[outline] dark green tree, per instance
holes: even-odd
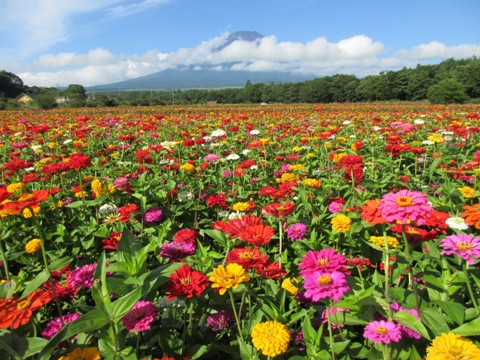
[[[433,103],[441,104],[456,103],[463,103],[467,98],[463,85],[455,79],[451,78],[449,79],[445,79],[441,81],[437,84],[431,86],[428,90],[428,99]]]
[[[15,98],[23,92],[27,90],[21,78],[14,74],[3,70],[0,73],[0,98]]]

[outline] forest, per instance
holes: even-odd
[[[127,106],[146,106],[174,104],[203,104],[211,102],[219,104],[291,103],[329,103],[391,101],[429,101],[433,103],[478,103],[480,99],[480,59],[474,57],[467,59],[447,59],[438,64],[426,65],[418,65],[414,68],[405,68],[395,71],[383,71],[378,74],[359,78],[354,75],[339,74],[317,78],[305,82],[276,84],[272,83],[252,83],[248,80],[244,87],[237,88],[177,90],[173,91],[151,90],[145,91],[87,92],[81,84],[71,84],[65,89],[25,86],[19,77],[6,71],[0,71],[0,109],[14,109],[22,106],[37,107],[46,109],[55,107],[112,106],[122,105]],[[33,100],[31,104],[21,105],[14,98],[22,93],[28,94]]]

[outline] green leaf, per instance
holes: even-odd
[[[425,327],[419,319],[413,315],[409,313],[401,311],[400,311],[393,313],[393,319],[409,328],[410,329],[418,333],[423,337],[428,340],[430,340],[430,337]]]
[[[14,293],[16,289],[17,285],[13,280],[9,280],[11,281],[5,282],[0,284],[0,298],[7,298],[11,297]]]
[[[117,300],[112,303],[112,314],[114,322],[116,322],[127,314],[133,307],[137,301],[141,298],[142,294],[142,289],[139,287]]]
[[[142,291],[144,294],[150,292],[156,292],[159,287],[163,285],[169,280],[169,276],[173,273],[178,269],[184,265],[178,262],[179,263],[175,263],[163,265],[153,270],[146,276],[143,284]]]
[[[140,241],[134,237],[132,233],[125,227],[122,233],[121,239],[120,240],[118,244],[118,251],[122,253],[130,255],[130,257],[134,257],[138,250],[139,251],[142,247]]]
[[[431,330],[435,337],[440,335],[443,333],[448,333],[450,330],[445,320],[443,319],[442,314],[435,309],[431,308],[426,308],[421,311],[421,317],[425,325]]]
[[[222,232],[218,230],[209,229],[205,230],[202,230],[201,233],[202,235],[205,234],[210,237],[212,238],[220,245],[227,248],[228,246],[228,240],[223,232]]]
[[[468,337],[469,336],[479,336],[480,334],[480,317],[479,317],[473,320],[454,329],[451,331],[459,335]]]
[[[110,299],[110,293],[107,287],[106,276],[106,259],[105,252],[103,252],[100,258],[95,272],[94,279],[92,286],[92,296],[95,303],[98,308],[104,313],[107,318],[112,319],[112,305]]]
[[[22,294],[21,298],[23,298],[27,296],[39,288],[50,278],[50,274],[45,270],[41,272],[31,281],[29,283]]]
[[[446,302],[438,300],[434,300],[433,302],[439,306],[440,306],[443,311],[448,315],[451,320],[455,322],[459,325],[462,325],[465,319],[465,311],[464,306],[458,303],[454,302]]]
[[[61,269],[72,262],[73,260],[73,258],[69,257],[65,257],[56,260],[49,265],[50,270],[57,270]]]

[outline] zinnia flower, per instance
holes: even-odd
[[[79,286],[85,289],[90,289],[92,286],[97,265],[96,263],[94,264],[88,264],[81,267],[75,269],[68,275],[67,280],[74,288]]]
[[[287,351],[291,336],[289,330],[285,325],[275,321],[268,321],[256,324],[252,330],[252,342],[255,348],[265,356],[274,357],[282,354]]]
[[[51,292],[44,291],[37,289],[27,296],[21,299],[13,297],[5,298],[0,300],[0,329],[5,329],[9,328],[16,329],[21,325],[28,323],[34,311],[40,308],[52,300]]]
[[[468,261],[469,264],[472,265],[475,259],[480,257],[480,238],[474,238],[473,236],[464,234],[457,234],[448,236],[441,240],[439,247],[445,249],[439,254],[444,255],[450,255],[455,254]]]
[[[260,224],[258,225],[248,226],[242,231],[238,234],[241,240],[245,241],[254,246],[262,246],[270,242],[274,234],[274,229],[267,225]]]
[[[80,349],[82,348],[77,348],[66,356],[62,356],[57,360],[101,360],[101,355],[99,351],[96,347],[87,347],[89,348]]]
[[[31,240],[25,245],[25,251],[30,254],[33,253],[34,253],[40,250],[42,246],[42,242],[40,239],[36,238]]]
[[[165,258],[170,258],[173,262],[186,257],[195,254],[196,250],[196,244],[188,242],[181,242],[173,241],[168,243],[162,244],[160,255]]]
[[[316,270],[314,273],[305,275],[304,284],[304,288],[307,290],[303,296],[308,299],[315,302],[325,298],[330,298],[337,303],[342,295],[349,290],[348,283],[344,274],[340,272],[324,273]]]
[[[291,240],[302,240],[307,230],[307,226],[302,223],[295,223],[288,228],[286,232],[287,234],[287,238]]]
[[[309,250],[300,262],[299,267],[301,270],[299,273],[304,276],[319,271],[325,273],[329,273],[337,271],[342,272],[347,274],[351,273],[346,269],[347,259],[342,255],[338,253],[334,250],[329,248],[330,249],[323,249],[319,251],[315,251]]]
[[[121,319],[123,324],[130,332],[150,330],[150,323],[154,321],[157,315],[158,311],[157,307],[150,301],[138,301],[133,307],[128,314]]]
[[[436,337],[432,342],[432,346],[427,347],[427,353],[426,360],[469,360],[480,359],[480,348],[472,342],[472,341],[454,333],[444,333],[441,335]]]
[[[212,283],[213,281],[212,288],[217,289],[222,296],[229,289],[236,289],[240,283],[246,282],[250,280],[250,276],[246,272],[244,268],[240,265],[235,263],[231,263],[226,266],[220,265],[217,268],[213,269],[212,275],[208,278]]]
[[[157,222],[161,220],[162,216],[162,210],[158,208],[154,207],[147,210],[144,215],[144,219],[146,223],[148,223]]]
[[[466,224],[464,219],[460,217],[449,217],[445,222],[447,226],[451,229],[460,230],[467,230],[469,226]]]
[[[235,320],[234,313],[231,311],[222,311],[220,312],[214,313],[209,315],[207,319],[207,323],[214,332],[220,331],[229,327],[233,324]]]
[[[349,217],[343,214],[339,214],[332,218],[331,222],[332,226],[332,229],[336,231],[341,233],[345,233],[350,229],[352,221]]]
[[[284,204],[276,203],[267,204],[267,205],[262,208],[261,213],[261,214],[269,216],[275,217],[282,220],[284,219],[295,210],[295,204],[291,203],[290,201],[286,201]]]
[[[382,343],[386,344],[390,344],[390,342],[398,342],[401,340],[402,336],[400,329],[395,323],[382,320],[378,321],[374,321],[367,324],[364,330],[364,337],[373,342],[378,344]]]
[[[47,338],[45,339],[50,339],[65,325],[75,320],[81,316],[78,314],[68,314],[66,315],[61,316],[63,317],[58,317],[50,321],[46,326],[43,332],[42,333],[42,337]]]
[[[418,191],[402,190],[396,193],[391,192],[382,197],[379,208],[381,211],[383,217],[390,222],[397,222],[403,224],[409,224],[414,221],[418,225],[425,225],[427,217],[432,210],[432,206],[428,203],[428,199],[426,195]]]
[[[476,229],[480,230],[480,204],[474,204],[473,206],[469,206],[467,205],[463,207],[464,211],[461,213],[461,217],[465,219],[465,223],[469,225],[474,225]]]
[[[208,279],[203,273],[194,270],[187,265],[183,265],[183,266],[170,275],[170,280],[166,284],[167,287],[165,291],[168,293],[167,300],[171,300],[179,296],[184,296],[187,298],[191,298],[194,296],[200,296],[207,287],[209,283],[208,284]]]
[[[236,263],[240,265],[247,270],[263,265],[268,261],[267,256],[256,248],[236,248],[228,253],[226,257],[227,264],[230,263]]]
[[[362,206],[362,212],[361,216],[363,220],[367,221],[369,224],[373,226],[377,224],[382,224],[386,222],[386,220],[381,214],[381,210],[379,210],[380,203],[380,199],[374,199],[366,201],[365,205]]]

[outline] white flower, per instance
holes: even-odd
[[[33,151],[36,151],[41,149],[42,147],[42,145],[32,145],[31,148]]]
[[[183,202],[191,200],[193,200],[194,196],[195,195],[191,192],[187,191],[183,191],[183,192],[178,193],[178,200],[179,202]]]
[[[252,167],[251,165],[249,169],[254,170],[258,169],[258,166],[256,165],[252,165]]]
[[[243,151],[242,149],[242,154],[245,155],[246,155],[252,151],[249,149],[244,149]]]
[[[426,140],[422,141],[422,144],[425,145],[431,145],[435,144],[433,141],[429,140]]]
[[[419,119],[415,119],[413,122],[414,124],[419,125],[423,125],[425,122],[423,120]]]
[[[245,216],[245,213],[241,212],[233,212],[229,214],[228,217],[229,220],[236,219],[241,219],[244,214]]]
[[[352,123],[350,121],[346,120],[344,121],[343,121],[342,125],[349,125]]]
[[[214,130],[211,134],[211,137],[218,137],[225,136],[226,134],[226,132],[222,129],[218,129]]]
[[[451,229],[462,230],[466,230],[469,228],[468,226],[465,222],[463,218],[459,217],[449,217],[445,222],[449,227]]]
[[[66,145],[74,141],[71,139],[66,139],[63,143],[63,145]]]
[[[113,213],[119,208],[115,205],[107,204],[103,204],[99,209],[99,213],[102,215],[109,214],[109,213]]]
[[[248,133],[251,135],[257,135],[261,132],[258,130],[252,130]]]
[[[234,153],[231,154],[226,157],[226,160],[233,161],[233,160],[237,160],[241,157],[240,156]]]
[[[220,210],[218,214],[219,214],[220,217],[227,217],[229,214],[230,213],[226,210]]]
[[[373,128],[374,131],[378,131],[382,129],[381,127],[375,126]]]

